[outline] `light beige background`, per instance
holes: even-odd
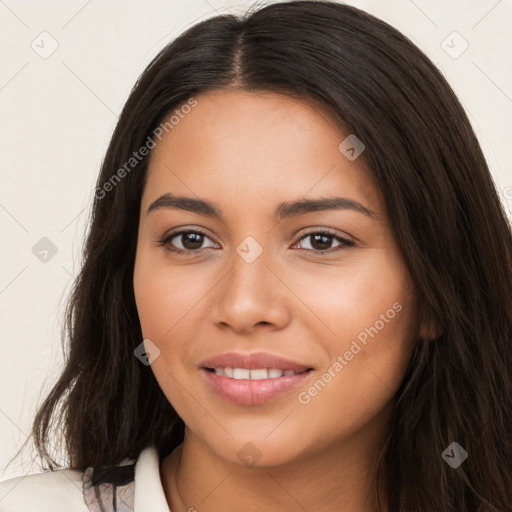
[[[4,469],[28,435],[35,409],[62,369],[63,359],[60,332],[63,303],[78,269],[82,241],[99,167],[118,115],[138,75],[165,44],[195,22],[218,13],[243,11],[251,1],[205,0],[176,1],[172,0],[65,0],[0,0],[0,169],[1,175],[0,202],[1,261],[0,268],[0,319],[1,339],[0,372],[0,479],[40,470],[31,460],[31,447],[23,452],[23,457]],[[512,173],[510,166],[512,151],[512,74],[510,62],[512,7],[511,0],[364,0],[347,2],[375,14],[403,32],[421,47],[446,76],[464,105],[477,132],[508,211],[512,210]],[[45,264],[32,253],[33,246],[45,236],[55,244],[57,251]],[[454,58],[466,45],[470,45],[458,58]]]

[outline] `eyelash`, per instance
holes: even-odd
[[[322,235],[334,238],[342,244],[336,248],[324,250],[323,251],[310,249],[301,249],[299,250],[311,251],[322,256],[322,255],[329,254],[354,246],[354,242],[325,229],[320,229],[318,230],[309,232],[301,236],[297,243],[313,235]],[[197,234],[209,238],[207,234],[199,229],[192,230],[185,230],[169,234],[158,240],[158,246],[164,247],[166,251],[183,255],[197,254],[203,251],[205,249],[187,250],[172,248],[170,243],[172,239],[185,234]]]

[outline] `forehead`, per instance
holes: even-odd
[[[246,207],[261,207],[267,203],[269,208],[279,201],[308,197],[342,195],[370,205],[373,211],[380,211],[380,202],[377,188],[363,164],[362,159],[350,160],[337,148],[348,135],[325,110],[313,102],[269,92],[227,91],[213,91],[196,96],[197,105],[181,116],[163,136],[152,151],[143,200],[143,208],[158,195],[168,192],[214,198],[216,202],[224,202],[236,206],[242,200]]]

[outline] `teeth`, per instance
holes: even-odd
[[[266,369],[253,369],[251,370],[250,371],[250,376],[251,380],[256,380],[267,379],[268,377],[268,370]]]
[[[237,380],[247,379],[251,379],[250,378],[251,371],[249,369],[235,368],[234,367],[233,374],[233,378]]]
[[[277,378],[283,376],[291,376],[296,374],[296,372],[292,370],[285,370],[273,368],[274,369],[264,369],[266,368],[258,369],[232,368],[228,367],[224,368],[219,367],[214,369],[216,375],[223,375],[238,380],[261,380],[271,378]]]

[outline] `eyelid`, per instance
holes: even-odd
[[[325,250],[297,249],[319,255],[325,255],[335,253],[341,250],[349,248],[357,244],[350,238],[340,234],[329,228],[320,227],[316,228],[312,227],[303,230],[296,234],[297,240],[293,243],[292,248],[299,243],[310,236],[317,235],[324,235],[329,236],[341,243],[341,246]],[[166,247],[174,237],[192,233],[201,235],[211,240],[213,243],[218,245],[203,229],[195,227],[180,227],[165,233],[162,237],[157,240],[157,244],[169,252],[177,254],[194,254],[198,255],[207,250],[212,248],[210,247],[194,250],[180,249],[175,248],[169,250]]]
[[[340,232],[331,228],[321,227],[317,227],[313,226],[313,227],[304,228],[297,232],[295,236],[298,236],[300,240],[307,236],[315,234],[326,234],[334,237],[343,239],[347,242],[351,242],[355,244],[356,240],[354,237],[343,232]]]
[[[169,252],[173,253],[184,254],[200,254],[204,249],[191,250],[181,249],[166,249],[166,246],[170,244],[170,241],[174,238],[185,234],[192,233],[199,234],[209,239],[214,243],[216,243],[212,239],[203,229],[194,227],[195,228],[189,228],[185,227],[183,228],[175,228],[176,230],[167,231],[164,235],[157,239],[157,244],[162,247]]]
[[[353,240],[330,229],[326,228],[311,228],[307,231],[302,233],[292,247],[311,236],[316,235],[326,235],[336,240],[341,243],[341,246],[336,247],[321,251],[319,250],[316,251],[311,249],[297,249],[316,255],[320,255],[320,256],[333,254],[356,245]]]

